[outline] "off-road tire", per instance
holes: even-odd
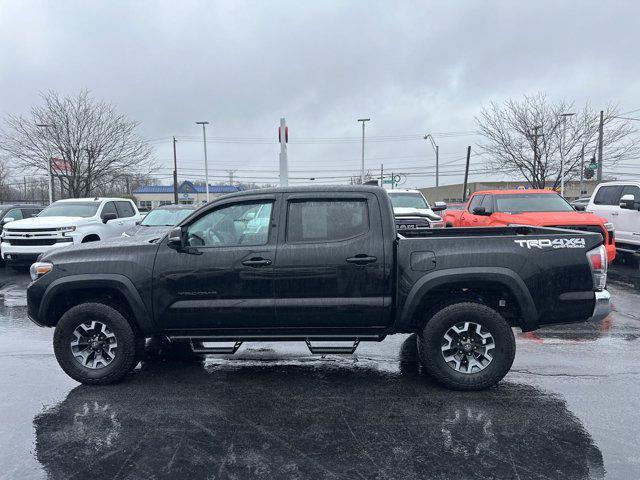
[[[73,307],[63,314],[55,329],[54,336],[54,352],[60,366],[73,379],[81,383],[89,385],[102,385],[114,383],[120,380],[137,365],[140,344],[131,326],[121,313],[112,307],[101,303],[84,303]],[[118,343],[115,356],[109,364],[100,368],[92,369],[80,364],[74,356],[71,350],[70,343],[73,339],[73,332],[78,326],[92,320],[99,321],[106,325],[115,335]]]
[[[515,354],[515,339],[510,326],[498,312],[488,306],[471,302],[465,302],[448,305],[442,308],[433,315],[418,334],[418,352],[420,363],[425,370],[435,381],[448,388],[456,390],[482,390],[497,384],[509,371],[514,360]],[[471,321],[479,324],[494,337],[495,347],[492,360],[483,370],[472,373],[463,373],[455,370],[444,359],[441,349],[444,335],[451,327],[466,321]]]

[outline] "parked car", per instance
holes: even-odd
[[[120,380],[140,361],[145,337],[163,335],[175,341],[188,342],[195,353],[234,353],[244,341],[305,341],[313,354],[351,354],[361,341],[381,341],[389,334],[418,332],[419,359],[428,374],[447,387],[466,390],[481,389],[495,384],[510,370],[516,350],[512,326],[530,332],[544,325],[602,319],[610,312],[609,295],[605,289],[607,262],[601,234],[524,226],[500,228],[419,229],[397,234],[391,200],[381,187],[347,187],[281,188],[249,191],[226,195],[204,206],[161,239],[132,237],[49,252],[31,267],[32,282],[27,289],[28,315],[37,325],[55,327],[53,343],[57,360],[65,373],[84,384],[106,384]],[[351,346],[318,346],[317,341],[351,341]],[[201,342],[230,342],[234,347],[208,347]]]
[[[640,181],[618,181],[599,184],[594,191],[587,207],[588,211],[606,219],[615,227],[616,233],[615,243],[617,250],[629,254],[640,255]]]
[[[149,234],[156,235],[163,235],[172,227],[178,224],[188,216],[195,211],[197,207],[193,205],[165,205],[156,208],[141,216],[142,219],[133,227],[122,233],[122,236],[127,237],[138,235],[145,235]]]
[[[615,236],[615,230],[613,224],[600,217],[590,213],[577,211],[562,197],[554,191],[546,190],[491,190],[475,192],[471,197],[462,211],[447,211],[444,220],[448,227],[469,227],[523,225],[544,226],[599,233],[603,236],[608,262],[612,262],[616,255]]]
[[[44,207],[33,204],[0,204],[0,235],[1,235],[5,224],[7,224],[13,221],[30,218],[38,214]],[[0,264],[4,263],[1,253],[1,245],[0,248]]]
[[[392,202],[395,218],[396,228],[400,230],[422,228],[444,228],[444,223],[441,217],[434,212],[438,211],[442,211],[446,208],[446,204],[442,202],[436,202],[433,207],[429,205],[426,199],[419,190],[399,189],[386,191]]]
[[[582,198],[579,198],[574,200],[570,202],[570,205],[575,209],[579,211],[584,211],[590,200],[590,197],[586,197]]]
[[[108,238],[119,236],[126,230],[133,227],[140,218],[137,208],[131,200],[119,198],[92,198],[90,199],[70,199],[56,201],[41,211],[37,217],[15,221],[6,225],[2,233],[1,244],[1,255],[7,264],[31,264],[40,254],[66,246],[102,240]]]

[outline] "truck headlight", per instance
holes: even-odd
[[[30,268],[30,275],[32,280],[34,281],[48,273],[53,269],[53,264],[46,262],[39,262],[39,261],[32,264]]]
[[[75,231],[77,227],[75,226],[68,226],[66,227],[62,227],[57,229],[58,231],[63,232],[71,232]]]

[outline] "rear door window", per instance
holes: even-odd
[[[594,205],[618,205],[621,197],[624,186],[618,185],[614,185],[610,186],[604,186],[599,189],[594,199]]]
[[[116,204],[117,211],[120,218],[125,218],[134,216],[135,212],[130,202],[126,201],[117,201]]]
[[[327,242],[344,240],[356,237],[367,232],[369,228],[369,218],[367,202],[365,199],[346,199],[342,200],[297,200],[289,202],[287,220],[287,243],[314,242]]]

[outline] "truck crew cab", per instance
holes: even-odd
[[[609,295],[605,288],[607,263],[601,235],[587,232],[530,227],[422,229],[400,235],[396,231],[391,201],[382,187],[354,187],[282,188],[250,191],[224,196],[193,213],[162,238],[126,238],[53,251],[32,266],[33,281],[27,289],[29,317],[40,326],[55,327],[54,348],[58,362],[68,375],[85,384],[104,384],[118,381],[137,365],[145,338],[157,335],[189,342],[200,353],[233,353],[245,341],[305,341],[313,353],[352,353],[361,341],[379,341],[393,333],[417,333],[420,361],[427,372],[443,385],[457,389],[482,389],[495,384],[509,371],[515,355],[514,326],[529,332],[543,325],[604,318],[610,312]],[[233,349],[196,347],[205,342],[235,342]],[[318,341],[350,341],[351,347],[319,347]]]

